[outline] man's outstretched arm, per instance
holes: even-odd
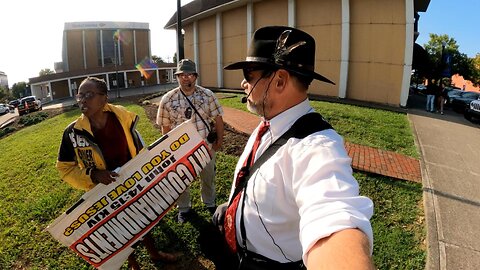
[[[318,240],[314,246],[310,250],[307,255],[307,269],[313,269],[317,270],[322,269],[346,269],[369,270],[375,269],[370,253],[370,245],[367,237],[360,229],[347,229],[335,233],[325,238]]]

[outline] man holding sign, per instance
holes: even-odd
[[[88,77],[80,85],[76,99],[83,114],[65,129],[60,147],[56,166],[62,179],[75,188],[89,191],[100,183],[107,185],[113,182],[118,175],[114,170],[122,166],[134,157],[143,149],[144,145],[140,135],[135,128],[138,116],[122,107],[113,105],[108,103],[107,85],[104,80],[93,77]],[[153,261],[174,262],[178,259],[172,254],[160,251],[155,248],[153,239],[148,232],[142,240]],[[134,269],[140,269],[133,253],[128,258],[129,268]],[[97,204],[98,208],[102,207],[102,199]]]

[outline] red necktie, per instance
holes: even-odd
[[[225,236],[226,241],[232,251],[232,252],[236,253],[237,249],[236,240],[236,228],[235,224],[237,208],[244,188],[242,188],[235,196],[227,209],[224,222]],[[237,175],[235,183],[235,190],[237,190],[238,185],[241,184],[244,186],[244,182],[248,180],[246,175],[246,171],[254,164],[254,160],[256,152],[260,144],[261,138],[269,128],[269,122],[262,122],[260,126],[252,149],[250,153],[244,162],[244,165]]]

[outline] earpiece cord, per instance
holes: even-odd
[[[279,249],[282,254],[284,258],[290,262],[294,262],[288,258],[285,254],[283,250],[276,242],[274,238],[268,230],[261,216],[259,211],[259,207],[256,200],[255,193],[255,188],[256,180],[258,173],[254,175],[253,181],[252,194],[258,217],[265,231],[269,236],[275,246]],[[248,184],[247,180],[244,187],[244,192],[242,200],[241,214],[240,221],[240,225],[242,240],[242,250],[248,250],[246,245],[247,239],[246,232],[244,224],[244,217],[243,212],[244,214],[246,192]],[[273,136],[270,129],[267,130],[270,135],[270,145],[266,148],[268,149],[273,142]],[[265,92],[267,92],[272,81],[273,81],[274,75],[269,83]],[[265,93],[263,105],[265,109],[266,94]],[[276,70],[274,74],[276,74]],[[265,110],[264,113],[265,115]],[[251,157],[254,158],[256,157]]]
[[[271,79],[267,86],[266,90],[265,90],[263,98],[262,107],[264,118],[266,117],[265,106],[267,95],[269,88],[275,76],[277,71],[275,70]]]
[[[283,250],[276,242],[274,238],[268,230],[260,214],[254,191],[255,191],[256,176],[257,178],[258,173],[254,175],[253,182],[252,193],[254,204],[255,204],[258,217],[264,229],[271,239],[273,243],[280,251],[284,257],[284,258],[290,262],[294,262],[293,261],[286,257],[286,256]],[[247,188],[248,184],[248,180],[243,188],[244,190],[242,201],[242,203],[240,221],[240,227],[242,239],[242,245],[241,247],[244,252],[247,250],[247,243],[246,245],[247,239],[246,230],[244,224],[244,213],[246,193]]]
[[[293,261],[287,258],[284,252],[281,247],[277,244],[274,238],[268,230],[259,212],[259,208],[257,203],[254,191],[255,191],[256,177],[259,174],[257,173],[254,178],[253,181],[252,194],[254,203],[256,207],[256,212],[257,210],[258,217],[264,229],[271,239],[273,243],[280,251],[286,260],[290,261],[288,262],[293,262]]]
[[[253,86],[251,91],[249,92],[247,96],[242,98],[241,102],[243,103],[247,103],[249,97],[253,92],[256,86],[262,79],[266,77],[267,73],[266,74],[264,70],[264,73],[262,73],[261,77],[257,80]]]

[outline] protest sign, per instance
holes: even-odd
[[[99,184],[83,195],[79,201],[49,225],[46,230],[58,241],[72,249],[90,264],[99,269],[119,269],[132,251],[132,246],[155,225],[159,222],[170,209],[178,198],[199,174],[211,159],[208,147],[197,131],[194,125],[189,121],[177,127],[142,151],[134,158],[119,169],[116,181],[108,185]]]

